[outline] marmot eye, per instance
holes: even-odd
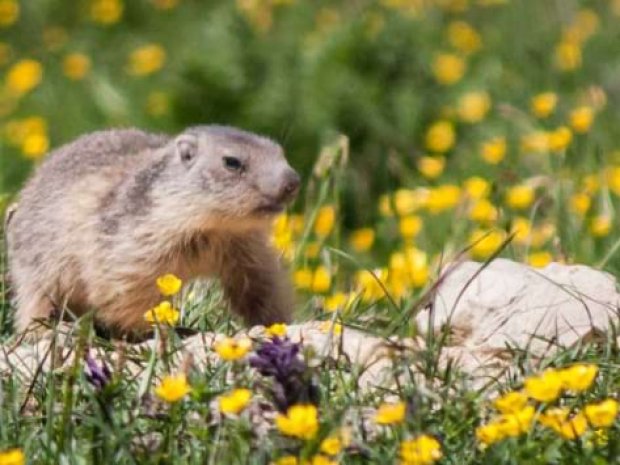
[[[223,157],[225,167],[233,171],[235,171],[239,170],[243,167],[242,162],[238,159],[239,158],[226,156],[227,157]]]

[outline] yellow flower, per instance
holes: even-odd
[[[484,198],[488,196],[490,192],[490,186],[489,182],[485,179],[480,177],[475,176],[465,179],[463,186],[465,191],[470,198],[478,200]]]
[[[572,140],[573,136],[571,131],[567,126],[561,126],[556,129],[548,134],[548,146],[551,151],[562,151],[566,149],[570,144]]]
[[[440,84],[447,85],[452,85],[461,80],[466,70],[466,64],[464,60],[457,55],[449,53],[443,53],[436,56],[432,64],[432,69],[434,77]]]
[[[503,413],[514,413],[520,411],[527,405],[528,397],[523,392],[517,391],[513,391],[505,394],[494,401],[494,405],[496,409]]]
[[[177,375],[168,375],[163,378],[159,386],[155,389],[155,393],[158,397],[166,402],[171,403],[177,402],[187,395],[191,390],[191,388],[187,381],[185,374],[179,374]]]
[[[124,6],[121,0],[92,0],[90,6],[90,18],[95,22],[105,25],[110,25],[118,22],[122,17]]]
[[[171,303],[167,301],[160,302],[160,304],[146,312],[144,315],[146,321],[151,324],[161,324],[173,326],[177,324],[180,318],[180,314],[178,310],[172,307]]]
[[[403,465],[429,465],[440,459],[442,456],[441,445],[438,440],[428,435],[421,435],[414,439],[406,440],[401,443],[400,450],[400,454]]]
[[[170,296],[174,295],[178,293],[182,286],[182,280],[177,277],[173,274],[167,274],[157,278],[156,283],[159,290],[162,295],[166,296]]]
[[[312,456],[310,463],[308,465],[337,465],[337,462],[333,460],[328,457],[321,454],[317,454],[317,455]],[[302,465],[306,465],[306,464],[305,463]]]
[[[590,231],[591,235],[598,238],[605,237],[610,233],[612,225],[612,220],[610,216],[606,214],[598,215],[591,220],[590,227]]]
[[[459,187],[454,185],[443,185],[431,190],[427,204],[427,208],[430,213],[435,214],[454,208],[459,202],[461,198],[461,192]]]
[[[320,451],[325,454],[330,456],[334,456],[340,453],[343,446],[342,441],[339,436],[329,436],[322,441],[320,445]]]
[[[582,106],[572,110],[569,116],[570,125],[576,133],[582,134],[587,133],[590,129],[592,125],[594,118],[594,108],[587,106]]]
[[[533,153],[543,153],[549,151],[549,135],[544,131],[536,131],[529,134],[524,135],[521,140],[521,147],[524,152]]]
[[[482,224],[487,224],[492,223],[496,221],[498,217],[498,209],[491,202],[486,199],[480,199],[473,204],[470,208],[468,213],[468,217],[472,220]]]
[[[584,407],[584,413],[589,423],[594,427],[608,427],[613,425],[618,414],[618,401],[611,399],[607,399],[598,403],[588,404]]]
[[[591,200],[590,196],[586,193],[574,193],[570,199],[570,207],[573,212],[580,216],[584,216],[590,208],[591,204]]]
[[[557,46],[555,50],[555,61],[557,68],[563,71],[572,71],[580,67],[582,62],[582,52],[579,44],[572,41],[562,41]]]
[[[454,127],[450,121],[445,120],[441,120],[432,124],[426,133],[425,140],[425,145],[427,149],[433,152],[442,153],[446,152],[454,146],[456,138]]]
[[[26,458],[22,450],[17,448],[13,448],[0,452],[0,465],[25,465],[26,461]]]
[[[527,263],[531,266],[537,268],[542,268],[546,266],[552,262],[553,258],[552,254],[547,251],[539,251],[537,252],[533,252],[528,255],[527,259]]]
[[[417,235],[421,231],[423,224],[423,220],[418,216],[414,215],[410,215],[401,218],[399,224],[399,231],[403,238],[407,239],[411,239]]]
[[[324,293],[330,290],[331,284],[331,275],[328,269],[324,266],[318,266],[315,270],[313,276],[311,290],[316,293]]]
[[[552,425],[551,428],[564,439],[576,439],[584,434],[588,425],[585,416],[582,412],[578,412],[578,413],[564,420]]]
[[[164,65],[166,58],[166,52],[159,44],[149,44],[136,49],[129,55],[128,66],[127,70],[130,75],[137,76],[144,76],[152,74],[160,70]]]
[[[321,207],[318,211],[314,225],[314,231],[317,236],[321,237],[325,237],[330,234],[334,227],[336,215],[336,211],[334,205],[328,205]]]
[[[8,90],[18,95],[22,95],[34,89],[40,84],[43,74],[43,67],[38,61],[31,59],[24,59],[19,61],[8,70],[6,78],[6,85]]]
[[[517,411],[510,413],[502,414],[497,421],[497,425],[501,433],[505,437],[516,437],[528,431],[530,428],[533,422],[535,411],[535,407],[528,405]]]
[[[285,435],[295,437],[300,439],[309,440],[314,438],[318,430],[318,413],[315,405],[294,405],[288,409],[286,415],[279,414],[276,418],[276,425],[280,432]]]
[[[20,12],[20,8],[19,3],[15,0],[0,0],[0,27],[4,28],[8,27],[12,25],[18,20]]]
[[[425,188],[419,188],[417,189],[400,189],[395,192],[394,197],[394,203],[397,214],[401,216],[409,215],[425,207],[428,201],[429,194],[429,190]]]
[[[333,323],[330,321],[324,321],[320,323],[319,328],[322,333],[332,333],[335,335],[341,335],[342,333],[342,325],[339,323]]]
[[[531,234],[532,230],[530,221],[526,218],[520,217],[515,217],[512,221],[511,229],[510,230],[511,234],[514,234],[514,238],[513,241],[517,244],[524,245],[528,243],[531,238]]]
[[[417,167],[420,172],[425,178],[430,179],[435,179],[439,177],[443,172],[445,167],[446,161],[444,157],[440,156],[423,156],[418,159],[417,163]]]
[[[605,176],[608,186],[613,193],[620,196],[620,166],[608,166],[605,171]]]
[[[448,25],[447,32],[448,39],[451,45],[458,50],[466,54],[470,54],[479,50],[482,45],[482,41],[478,32],[469,24],[463,21],[453,21]]]
[[[352,232],[349,238],[349,241],[353,249],[357,252],[365,252],[371,249],[375,239],[375,231],[371,228],[361,228]]]
[[[530,398],[542,402],[550,402],[558,398],[562,389],[562,379],[558,372],[552,370],[548,370],[539,375],[526,378],[524,382],[525,391]]]
[[[506,195],[506,204],[514,209],[520,210],[528,208],[533,202],[535,196],[535,192],[533,188],[527,185],[522,184],[511,187],[507,190]]]
[[[82,53],[71,53],[66,56],[63,61],[63,72],[68,79],[75,80],[82,80],[89,72],[91,68],[91,61],[89,57]]]
[[[491,107],[491,99],[487,92],[481,91],[477,91],[475,92],[470,92],[465,94],[459,99],[457,111],[461,120],[468,123],[477,123],[483,120]]]
[[[237,415],[246,408],[252,396],[251,390],[239,388],[241,389],[235,389],[227,394],[221,395],[218,399],[220,411],[226,414],[233,414]]]
[[[375,269],[372,273],[367,270],[361,270],[356,273],[354,279],[357,288],[361,294],[361,300],[364,302],[371,302],[382,298],[386,294],[383,288],[377,281],[377,277],[384,285],[387,280],[388,274],[386,269]]]
[[[170,96],[167,92],[161,91],[153,91],[148,94],[145,107],[146,110],[149,115],[155,117],[160,117],[165,115],[169,113],[170,107]]]
[[[382,425],[389,425],[402,423],[404,421],[406,412],[406,404],[403,402],[399,402],[395,403],[384,403],[380,405],[375,415],[375,423]]]
[[[530,103],[530,110],[536,117],[541,118],[546,118],[552,114],[556,107],[558,99],[557,94],[553,92],[546,92],[535,95],[531,100]]]
[[[174,8],[179,5],[180,0],[151,0],[155,8],[162,10],[169,10]]]
[[[498,230],[492,230],[488,231],[477,229],[471,234],[470,239],[472,256],[477,259],[484,260],[488,258],[499,249],[505,239],[505,233]]]
[[[349,307],[355,298],[354,294],[347,294],[340,292],[338,292],[328,296],[324,299],[323,308],[326,312],[334,312],[340,310],[344,311]]]
[[[235,361],[244,357],[252,348],[252,343],[250,339],[246,337],[243,337],[239,339],[235,339],[228,337],[215,344],[214,348],[217,353],[223,360],[230,361]]]
[[[494,421],[487,424],[481,425],[476,428],[475,433],[477,439],[485,446],[491,445],[504,439],[503,433],[498,422]]]
[[[483,143],[481,150],[481,156],[484,161],[489,164],[495,165],[501,162],[504,158],[506,153],[507,147],[506,139],[503,137],[497,137],[487,141]]]
[[[598,367],[593,364],[576,364],[568,368],[563,369],[558,372],[560,375],[562,380],[563,388],[569,390],[576,392],[581,392],[590,388],[598,372]]]
[[[45,132],[34,132],[25,136],[22,142],[21,147],[22,152],[26,158],[35,160],[38,159],[48,151],[49,147],[49,138]]]
[[[273,461],[273,465],[299,465],[299,461],[296,456],[287,455],[289,456],[285,456],[281,457],[274,462]]]
[[[295,271],[293,276],[293,280],[296,287],[301,290],[307,290],[312,287],[313,279],[313,273],[311,269],[307,268],[302,268]]]
[[[322,248],[322,244],[320,242],[314,241],[310,241],[306,243],[304,251],[304,255],[306,258],[313,259],[318,257],[320,253]]]
[[[286,336],[288,328],[286,324],[284,323],[275,323],[265,328],[265,331],[268,336],[273,337],[282,337]]]

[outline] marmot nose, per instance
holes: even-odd
[[[282,201],[286,201],[291,200],[295,197],[300,187],[301,181],[300,177],[295,171],[291,170],[287,170],[284,175],[279,196]]]

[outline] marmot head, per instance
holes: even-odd
[[[221,221],[231,220],[235,222],[241,219],[251,222],[270,220],[295,198],[300,186],[300,177],[290,166],[285,159],[282,148],[270,139],[234,128],[221,126],[196,126],[188,129],[172,140],[173,161],[168,161],[172,166],[175,177],[183,179],[183,185],[176,188],[188,202],[209,216],[210,220]]]

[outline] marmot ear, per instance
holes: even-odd
[[[190,166],[196,158],[198,150],[198,142],[195,136],[184,134],[178,137],[175,141],[176,151],[178,157],[185,165]]]

